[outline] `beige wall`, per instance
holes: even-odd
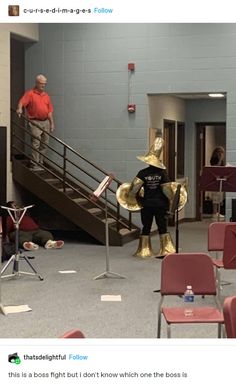
[[[150,123],[150,127],[153,129],[160,129],[163,133],[163,119],[182,122],[186,122],[185,115],[185,100],[173,96],[167,95],[149,95],[148,98],[149,105]],[[154,139],[155,135],[155,130],[150,131],[150,143],[152,143]]]
[[[20,39],[31,41],[37,41],[39,37],[38,24],[0,24],[0,92],[0,126],[7,126],[7,195],[8,199],[13,197],[13,189],[12,182],[11,167],[9,158],[10,154],[10,37],[11,33],[18,35]]]

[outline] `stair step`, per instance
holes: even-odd
[[[48,178],[44,179],[46,182],[51,183],[59,183],[60,182],[59,179],[55,178]]]
[[[102,212],[102,210],[98,208],[92,208],[88,209],[88,212],[95,215],[103,213]]]
[[[109,205],[106,213],[103,200],[97,202],[93,201],[90,191],[87,185],[79,180],[74,179],[68,175],[65,181],[60,166],[47,164],[45,170],[32,174],[26,167],[28,160],[13,158],[12,167],[12,171],[15,181],[28,190],[34,195],[39,197],[42,201],[53,207],[60,214],[65,218],[65,227],[67,231],[66,219],[75,226],[75,230],[83,230],[90,235],[103,244],[106,244],[106,237],[103,230],[107,221],[111,235],[109,237],[111,246],[120,246],[136,238],[140,229],[132,224],[132,226],[135,230],[129,231],[129,219],[120,215],[120,225],[116,219],[117,214],[113,206]],[[108,219],[105,218],[107,214]]]
[[[72,188],[68,187],[66,187],[65,190],[66,193],[69,193],[74,191]],[[59,188],[58,191],[63,192],[64,192],[64,189],[63,188]]]
[[[116,223],[116,220],[112,218],[108,217],[107,221],[109,225],[110,224]],[[106,219],[101,219],[101,221],[105,223],[106,221]]]
[[[131,229],[131,230],[124,228],[123,228],[119,230],[119,233],[123,236],[127,235],[137,230],[135,229]]]
[[[86,203],[89,201],[85,198],[74,198],[73,201],[80,204]]]

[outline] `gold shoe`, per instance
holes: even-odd
[[[176,250],[171,238],[170,233],[160,234],[160,250],[157,256],[155,257],[160,258],[162,258],[171,253],[175,253],[176,251]]]
[[[143,258],[143,259],[148,258],[156,256],[155,255],[152,250],[151,243],[150,235],[140,235],[138,248],[136,252],[133,256]]]

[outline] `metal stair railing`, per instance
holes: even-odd
[[[42,165],[37,163],[61,182],[64,194],[67,188],[72,189],[74,193],[78,194],[97,207],[104,211],[105,207],[105,200],[103,195],[96,203],[91,199],[90,195],[97,187],[104,177],[110,173],[101,168],[94,163],[90,161],[73,148],[49,132],[49,144],[43,143],[47,148],[46,155],[39,152],[47,163]],[[32,159],[30,155],[33,148],[29,139],[35,137],[28,128],[31,121],[23,114],[20,119],[12,108],[11,128],[12,126],[11,139],[11,155],[13,156],[18,154],[22,155],[30,161]],[[132,223],[132,214],[129,210],[121,209],[129,216],[121,215],[120,206],[115,196],[117,188],[123,183],[114,177],[112,184],[108,187],[107,200],[109,208],[108,211],[108,216],[112,217],[115,221],[117,231],[124,227],[132,231],[132,227],[139,228]],[[38,125],[34,121],[33,125],[37,126],[41,131],[46,132]]]

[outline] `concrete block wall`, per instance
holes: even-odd
[[[236,164],[236,133],[235,129],[236,119],[236,24],[137,24],[41,24],[39,42],[27,49],[26,58],[26,71],[27,87],[31,87],[36,73],[43,72],[48,76],[48,90],[54,102],[56,123],[56,136],[63,139],[93,161],[109,171],[113,171],[121,181],[130,181],[139,169],[145,165],[136,160],[136,156],[144,153],[149,149],[148,139],[150,123],[147,95],[162,93],[185,93],[217,91],[227,92],[227,107],[226,111],[227,131],[227,162]],[[193,121],[190,117],[186,126],[186,163],[190,186],[190,190],[194,190],[195,178],[193,153],[195,144]],[[137,106],[136,114],[127,114],[128,94],[128,73],[127,66],[129,62],[135,63],[135,71],[132,78],[133,101]],[[222,118],[222,108],[218,113],[211,115],[215,121]],[[194,216],[194,202],[187,216]],[[207,110],[203,115],[209,122],[209,116]]]

